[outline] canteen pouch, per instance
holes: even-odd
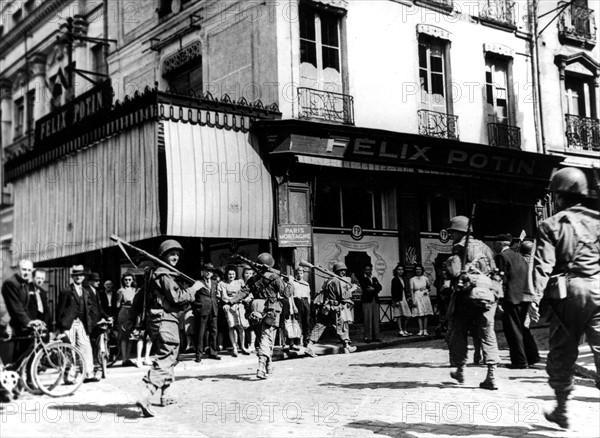
[[[564,300],[567,296],[567,278],[565,274],[561,273],[562,274],[551,275],[546,286],[545,293],[546,298],[553,300]]]

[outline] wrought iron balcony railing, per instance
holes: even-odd
[[[514,26],[515,22],[513,13],[514,7],[514,2],[511,0],[492,0],[483,5],[480,11],[480,18],[490,21],[507,25]]]
[[[596,151],[600,151],[600,121],[597,119],[566,114],[566,135],[568,143],[568,148],[581,150]]]
[[[299,87],[298,89],[299,109],[298,118],[308,118],[324,120],[331,122],[336,122],[345,124],[354,125],[354,119],[353,96],[338,93],[323,91],[311,88]]]
[[[454,0],[415,0],[416,5],[417,4],[429,5],[431,6],[440,8],[448,11],[452,11],[453,10],[453,6]]]
[[[521,136],[519,127],[498,123],[488,123],[488,141],[490,146],[502,147],[514,149],[520,149],[521,143]]]
[[[559,35],[562,39],[571,40],[577,44],[584,43],[591,47],[595,46],[596,42],[596,26],[594,14],[594,10],[573,5],[574,6],[567,7],[561,15],[559,21]]]
[[[419,128],[419,134],[428,136],[458,140],[459,139],[458,124],[458,116],[448,114],[429,110],[418,110]]]

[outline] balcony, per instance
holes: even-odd
[[[574,6],[567,7],[560,17],[558,25],[559,29],[559,39],[563,44],[566,43],[584,47],[590,49],[594,47],[596,43],[596,27],[594,15],[594,10],[572,5]],[[562,2],[560,4],[564,5],[566,3]]]
[[[600,121],[597,119],[566,114],[566,135],[569,149],[588,151],[600,151]]]
[[[419,128],[419,134],[434,137],[451,139],[455,140],[459,140],[458,123],[458,116],[427,110],[418,110]]]
[[[490,1],[481,8],[479,15],[480,19],[485,22],[488,22],[493,25],[497,25],[514,28],[515,26],[515,21],[513,12],[514,6],[514,2],[509,0],[496,0],[494,1]]]
[[[332,122],[354,125],[353,97],[349,95],[312,89],[311,88],[299,87],[298,92],[299,107],[298,118],[303,119],[317,119]]]
[[[415,0],[415,4],[429,7],[433,9],[447,12],[451,12],[453,9],[453,0]]]
[[[519,127],[498,123],[488,123],[488,142],[490,146],[501,147],[515,149],[520,149],[521,143],[521,136]]]

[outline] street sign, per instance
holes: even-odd
[[[312,247],[312,225],[307,225],[284,224],[278,226],[278,241],[279,247]]]

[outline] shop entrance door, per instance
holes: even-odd
[[[372,264],[371,258],[366,252],[362,251],[349,251],[345,258],[345,263],[348,268],[349,273],[353,273],[357,278],[363,271],[364,267],[368,264]],[[355,301],[354,312],[355,323],[359,324],[363,324],[363,317],[362,306],[360,301]]]

